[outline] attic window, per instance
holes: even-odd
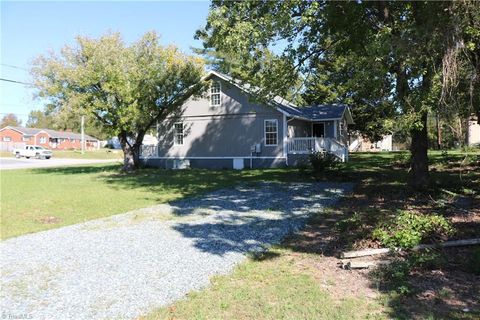
[[[215,81],[211,83],[210,90],[210,106],[214,107],[222,105],[221,104],[221,87],[220,82],[216,81]]]

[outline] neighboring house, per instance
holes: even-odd
[[[473,116],[469,119],[468,126],[468,133],[467,137],[469,146],[480,146],[480,125],[478,117],[471,115]]]
[[[393,136],[391,134],[383,136],[382,140],[377,141],[373,142],[368,139],[363,137],[361,134],[356,134],[350,137],[349,152],[370,152],[389,151],[393,151],[393,145],[392,141]]]
[[[121,149],[121,145],[119,140],[118,137],[113,137],[107,141],[104,145],[108,148],[113,149]],[[142,145],[146,146],[151,145],[158,145],[158,138],[152,135],[146,134],[142,142]],[[133,139],[129,139],[130,143],[134,143]]]
[[[196,167],[205,168],[232,168],[236,169],[284,166],[296,165],[308,159],[308,154],[314,151],[325,151],[333,154],[343,161],[348,160],[347,133],[348,125],[353,123],[351,112],[347,105],[319,105],[301,108],[279,97],[265,104],[252,101],[247,87],[225,75],[212,71],[206,76],[206,80],[212,80],[207,94],[200,98],[191,98],[181,107],[179,112],[158,125],[158,144],[154,146],[142,146],[141,159],[145,165],[166,168]]]
[[[0,149],[4,151],[10,151],[16,148],[22,147],[26,145],[38,145],[46,148],[58,150],[81,149],[81,134],[67,131],[59,131],[47,129],[28,128],[8,126],[0,129]],[[101,146],[97,139],[85,134],[85,146],[87,150],[97,149]]]

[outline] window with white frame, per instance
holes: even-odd
[[[174,145],[183,145],[184,141],[184,127],[183,122],[179,122],[174,124]]]
[[[271,120],[265,120],[265,145],[268,146],[274,146],[278,144],[278,121],[275,119]]]
[[[216,81],[215,81],[211,83],[210,90],[210,106],[214,107],[222,105],[221,104],[221,87],[220,82]]]
[[[30,137],[27,137],[23,136],[22,139],[22,141],[29,141],[30,139]]]
[[[4,136],[3,139],[4,142],[11,142],[11,137],[7,136]]]
[[[344,136],[345,132],[344,129],[345,131],[345,125],[343,121],[340,121],[339,124],[339,130],[340,136]]]
[[[46,143],[46,137],[43,136],[39,138],[41,139],[39,140],[41,144],[42,142],[42,144]]]

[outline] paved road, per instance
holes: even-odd
[[[230,272],[236,264],[244,260],[246,252],[259,250],[265,246],[278,242],[287,234],[303,226],[309,215],[333,204],[343,194],[351,190],[352,184],[322,183],[261,184],[220,190],[195,198],[186,199],[89,222],[22,236],[0,242],[0,263],[1,277],[0,308],[5,318],[18,318],[59,320],[108,319],[134,319],[154,309],[168,304],[183,297],[192,290],[198,290],[208,285],[211,276]]]
[[[13,158],[0,158],[0,169],[3,170],[21,169],[30,168],[37,168],[54,167],[74,165],[89,164],[101,163],[116,162],[117,160],[112,159],[108,160],[88,159],[69,159],[65,158],[37,159],[28,159],[22,158],[18,159],[11,157]]]

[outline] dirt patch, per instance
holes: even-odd
[[[329,293],[336,297],[349,298],[375,299],[379,297],[379,291],[372,286],[368,274],[368,270],[351,271],[342,269],[340,265],[341,260],[337,257],[344,247],[339,241],[339,234],[334,227],[342,213],[333,210],[319,215],[311,220],[304,229],[289,237],[284,241],[284,245],[294,251],[290,254],[292,263],[301,271],[308,270],[311,275],[318,281],[319,286]]]
[[[43,224],[57,224],[62,222],[62,219],[59,218],[54,216],[44,216],[39,218],[38,221],[39,222]]]

